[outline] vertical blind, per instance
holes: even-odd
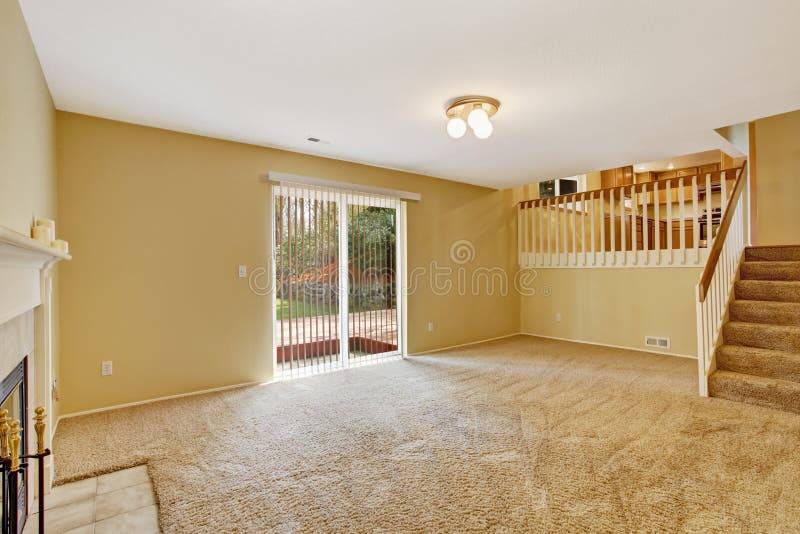
[[[295,375],[325,371],[368,363],[399,354],[400,320],[398,233],[399,198],[282,182],[273,186],[276,332],[276,360],[280,374]]]

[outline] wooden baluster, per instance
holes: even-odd
[[[572,255],[573,253],[572,262],[573,266],[577,265],[577,224],[576,195],[572,195],[572,228],[571,232],[572,246]]]
[[[721,297],[721,278],[720,271],[718,268],[714,278],[714,293],[713,291],[714,305],[715,318],[714,325],[714,332],[716,333],[721,326],[722,319],[720,311],[721,305],[720,299]]]
[[[522,213],[525,209],[525,203],[520,201],[517,211],[517,262],[521,268],[523,265],[522,259],[523,259],[525,252],[522,247],[522,235],[524,232],[524,228],[523,230],[524,223],[522,219]]]
[[[655,226],[654,231],[654,236],[656,255],[656,264],[661,265],[661,228],[660,209],[659,186],[658,182],[656,181],[653,186],[654,210],[654,221]]]
[[[723,171],[720,173],[721,187],[721,205],[720,216],[723,217],[727,207],[727,171]]]
[[[668,264],[672,266],[673,260],[673,238],[672,206],[672,199],[671,182],[667,182],[666,187],[666,207],[667,211],[666,218],[667,246],[668,260]]]
[[[705,349],[706,357],[706,367],[705,372],[707,373],[710,367],[710,361],[713,343],[712,328],[712,311],[711,307],[712,301],[708,298],[705,303],[706,345]]]
[[[641,194],[642,210],[642,237],[644,256],[644,264],[649,265],[649,229],[648,224],[649,218],[647,206],[648,206],[647,184],[645,183],[643,186]]]
[[[619,193],[620,223],[622,260],[622,264],[625,265],[627,260],[627,246],[626,237],[627,229],[626,218],[625,191],[624,187],[619,188]]]
[[[524,211],[524,218],[523,225],[524,223],[523,242],[523,248],[525,252],[525,261],[524,263],[526,267],[530,267],[529,256],[530,250],[529,239],[530,217],[530,208],[526,203],[526,208]]]
[[[552,200],[547,198],[546,205],[546,212],[545,212],[547,223],[547,244],[548,266],[552,265],[553,262],[552,257],[552,221],[551,206]]]
[[[710,251],[713,241],[713,228],[712,224],[713,214],[712,196],[711,192],[712,186],[711,175],[709,172],[706,176],[706,210],[705,214],[706,218],[706,237],[707,247]]]
[[[531,265],[535,264],[536,253],[538,252],[536,238],[537,223],[536,218],[536,213],[533,207],[533,202],[531,202],[528,209],[530,212],[529,228],[530,232],[530,248],[532,259],[530,263]]]
[[[564,221],[561,227],[563,233],[562,237],[563,237],[562,241],[564,252],[564,264],[569,265],[570,248],[569,247],[569,227],[570,223],[569,210],[569,205],[566,197],[563,197],[563,207]]]
[[[632,207],[631,216],[631,247],[634,265],[638,265],[637,246],[637,229],[638,207],[637,197],[636,196],[635,185],[631,185],[631,203]]]
[[[609,190],[610,200],[610,204],[609,208],[610,214],[610,223],[609,225],[610,231],[611,259],[612,265],[616,265],[616,225],[614,220],[615,218],[615,192],[614,188]]]
[[[680,231],[679,241],[682,257],[682,264],[686,264],[687,255],[685,229],[685,195],[684,178],[679,178],[679,188],[678,192],[679,202],[679,233]]]
[[[602,259],[602,265],[606,265],[606,249],[605,245],[606,241],[605,236],[605,216],[604,195],[604,191],[600,190],[600,212],[599,216],[600,234],[600,251]]]
[[[539,257],[544,257],[544,248],[543,244],[544,234],[544,223],[542,215],[542,210],[541,201],[537,201],[537,216],[539,245],[538,247],[539,253]]]
[[[587,259],[586,236],[586,214],[587,206],[586,202],[585,193],[582,193],[581,196],[581,240],[583,260],[583,266],[587,266]]]
[[[699,390],[701,396],[707,396],[707,381],[705,377],[705,332],[704,323],[702,319],[704,302],[700,301],[700,291],[696,291],[697,340]]]
[[[560,203],[554,200],[555,208],[555,240],[556,264],[559,265],[561,264],[560,250],[561,232],[561,224]]]
[[[699,245],[700,241],[699,210],[699,205],[698,200],[699,196],[697,180],[698,180],[697,174],[692,177],[692,210],[693,214],[692,218],[693,228],[693,246],[695,253],[695,263],[700,264],[700,256]]]
[[[589,204],[591,212],[590,213],[590,221],[591,229],[590,234],[591,240],[591,244],[592,266],[596,265],[596,246],[595,242],[596,238],[595,215],[595,211],[596,207],[595,202],[595,195],[593,191],[590,195],[590,200]]]

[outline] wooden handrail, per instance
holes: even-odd
[[[667,185],[678,187],[682,179],[685,187],[691,186],[691,179],[696,176],[698,177],[698,187],[702,185],[699,181],[700,178],[710,174],[713,181],[724,173],[726,174],[731,171],[740,171],[742,168],[729,168],[715,171],[711,171],[695,174],[654,181],[604,188],[581,192],[572,193],[541,199],[531,199],[518,202],[524,208],[529,208],[542,202],[548,200],[555,204],[559,204],[563,202],[567,202],[567,199],[594,194],[599,199],[599,192],[606,192],[614,190],[622,190],[628,193],[633,186],[635,193],[647,193],[650,185],[653,191],[655,184],[659,184],[659,191],[665,191]]]
[[[724,244],[726,236],[729,230],[735,211],[735,206],[739,199],[746,183],[747,168],[746,160],[740,169],[733,189],[726,206],[724,215],[719,226],[715,237],[704,269],[698,287],[698,298],[699,302],[704,302],[706,298],[712,278],[716,269]]]

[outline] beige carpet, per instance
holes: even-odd
[[[695,397],[696,363],[690,360],[519,336],[459,350],[270,385],[180,399],[61,421],[55,443],[57,479],[63,482],[147,462],[160,504],[160,521],[164,532],[465,531],[622,532],[728,531],[737,532],[792,531],[800,525],[800,415],[717,399]]]

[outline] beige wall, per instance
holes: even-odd
[[[3,0],[0,4],[0,224],[28,236],[33,218],[57,218],[57,194],[55,152],[55,111],[49,91],[17,0]],[[59,361],[59,323],[55,321],[53,327],[54,359],[54,377],[58,379]],[[54,298],[54,315],[58,317],[58,294]],[[59,410],[58,403],[54,401],[53,414],[56,418]],[[57,272],[53,283],[58,286]]]
[[[56,180],[54,156],[55,136],[55,110],[32,43],[17,0],[5,0],[0,3],[0,92],[0,224],[28,236],[33,217],[55,218],[56,213]]]
[[[521,298],[521,330],[526,333],[647,350],[644,344],[645,335],[671,338],[671,348],[662,352],[692,356],[696,355],[695,288],[702,272],[701,268],[599,268],[595,269],[538,269],[535,283],[536,295]],[[556,313],[561,313],[561,322],[556,321]]]
[[[59,112],[57,116],[60,228],[70,238],[73,261],[61,267],[62,328],[62,412],[68,413],[207,388],[267,379],[272,375],[271,300],[250,291],[247,280],[236,278],[237,265],[263,266],[268,258],[269,189],[258,177],[271,170],[418,192],[423,201],[408,203],[408,268],[426,267],[434,260],[445,266],[458,267],[449,258],[451,243],[462,238],[473,242],[477,259],[464,267],[495,266],[514,272],[515,222],[511,194],[412,174]],[[435,296],[424,278],[420,288],[409,299],[409,349],[414,352],[505,335],[519,331],[519,303],[515,295],[460,295]],[[103,378],[100,373],[101,360],[114,361],[114,375]],[[427,322],[434,322],[434,332],[427,333]]]
[[[757,220],[756,245],[800,244],[800,210],[797,205],[800,200],[800,110],[762,119],[755,122],[755,144],[756,151],[755,162],[757,174]]]
[[[520,329],[525,333],[646,350],[644,336],[670,337],[671,349],[660,351],[687,356],[696,355],[695,288],[702,272],[702,268],[599,268],[551,269],[534,269],[533,281],[529,286],[535,294],[520,298]],[[515,201],[537,197],[533,186],[524,186],[513,189]],[[556,313],[561,313],[561,322],[555,321]]]

